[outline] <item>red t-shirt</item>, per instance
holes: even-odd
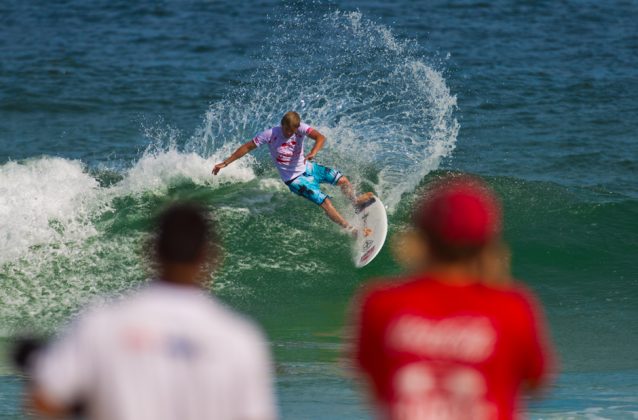
[[[520,391],[524,381],[543,382],[549,371],[549,348],[546,342],[542,315],[533,295],[518,284],[503,290],[477,283],[461,286],[445,284],[433,278],[411,278],[404,282],[376,285],[366,290],[360,297],[360,312],[357,324],[358,332],[355,344],[357,366],[368,376],[378,403],[386,416],[392,419],[476,419],[510,419],[516,416]]]

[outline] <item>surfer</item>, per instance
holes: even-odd
[[[370,192],[357,196],[350,181],[337,170],[317,164],[313,160],[324,145],[326,138],[317,130],[302,122],[298,112],[290,111],[283,116],[280,126],[273,127],[258,134],[251,140],[245,143],[234,151],[230,156],[214,166],[212,173],[216,175],[224,168],[234,161],[242,157],[259,146],[268,144],[272,160],[278,170],[282,180],[292,192],[305,198],[320,206],[329,218],[343,228],[353,236],[357,236],[357,230],[346,221],[333,205],[328,195],[322,191],[319,184],[326,183],[339,186],[342,192],[355,207],[369,200],[374,195]],[[304,137],[310,137],[315,143],[308,155],[304,155]]]

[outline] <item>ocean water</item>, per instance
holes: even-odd
[[[158,207],[175,198],[203,199],[215,208],[225,245],[225,260],[215,277],[213,292],[226,302],[258,320],[270,338],[277,365],[277,394],[283,419],[370,419],[371,412],[350,374],[342,347],[347,308],[354,291],[369,279],[401,272],[387,247],[370,265],[357,271],[351,263],[348,242],[319,210],[288,192],[262,150],[231,165],[215,178],[210,175],[211,166],[261,129],[277,123],[282,113],[292,108],[329,137],[318,161],[339,168],[362,189],[373,189],[389,207],[390,235],[405,227],[416,190],[447,171],[466,171],[483,176],[501,195],[506,211],[505,234],[513,249],[513,272],[539,294],[544,304],[561,362],[560,376],[543,399],[528,402],[531,419],[638,419],[638,108],[638,4],[634,1],[431,1],[427,2],[323,1],[79,1],[42,2],[9,0],[0,2],[0,351],[5,352],[12,335],[25,329],[52,332],[86,302],[104,294],[116,294],[145,282],[148,271],[141,259],[144,236]],[[22,380],[6,362],[0,362],[0,418],[21,418]],[[332,190],[338,208],[348,208],[336,190]]]

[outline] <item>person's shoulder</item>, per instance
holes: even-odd
[[[62,332],[57,339],[64,340],[72,336],[85,341],[98,341],[108,336],[108,332],[112,330],[114,316],[119,313],[118,303],[121,298],[113,297],[96,297],[85,305],[71,318],[67,322],[62,328]]]
[[[267,128],[257,133],[253,138],[253,142],[254,142],[259,145],[260,144],[266,143],[270,141],[277,127],[270,127],[272,128]]]
[[[229,307],[225,304],[213,297],[208,298],[209,314],[212,320],[220,326],[227,335],[232,336],[241,341],[263,341],[263,333],[260,327],[251,319],[247,316]]]
[[[394,291],[399,290],[411,282],[412,278],[410,277],[382,277],[378,278],[374,278],[359,287],[359,293],[365,295],[374,295],[386,293],[391,293]]]
[[[137,299],[137,298],[140,293],[140,288],[135,288],[119,294],[96,296],[83,307],[78,314],[77,318],[82,320],[87,323],[102,323],[107,322],[114,317],[114,315],[121,313],[122,308]]]
[[[302,121],[300,124],[299,128],[297,129],[297,133],[303,135],[307,135],[311,133],[314,129],[313,127],[306,123]]]
[[[269,137],[276,131],[277,127],[269,127],[271,128],[266,128],[261,131],[257,134],[257,136],[262,137]]]
[[[390,299],[407,294],[409,294],[412,289],[418,286],[421,282],[426,281],[419,277],[411,276],[403,276],[399,277],[388,277],[372,279],[360,287],[356,296],[356,300],[361,303],[366,302],[373,302],[379,300],[385,300]]]
[[[258,324],[245,315],[225,307],[223,322],[217,324],[219,328],[223,330],[223,334],[225,343],[232,352],[233,359],[241,363],[247,363],[251,364],[269,352],[268,340],[266,335]]]
[[[507,315],[510,319],[535,319],[543,312],[541,302],[533,291],[526,285],[518,281],[512,281],[508,286],[496,288],[490,287],[491,293],[490,299],[492,304],[500,308],[500,312]]]
[[[146,283],[131,289],[119,295],[110,295],[99,297],[94,300],[84,308],[80,314],[80,318],[85,319],[87,323],[93,323],[95,324],[116,322],[120,318],[126,315],[132,310],[140,306],[147,304],[150,286]]]

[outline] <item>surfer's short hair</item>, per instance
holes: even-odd
[[[297,112],[293,111],[290,111],[283,115],[281,122],[281,125],[284,126],[292,128],[296,128],[300,126],[301,120],[300,116]]]
[[[217,231],[215,222],[202,205],[190,202],[180,202],[171,205],[161,212],[156,223],[156,231],[153,237],[153,248],[155,259],[160,263],[193,263],[201,261],[204,256],[207,262],[215,263],[219,257],[220,249]]]
[[[502,212],[499,199],[488,185],[478,178],[466,175],[446,176],[429,187],[412,215],[412,222],[427,242],[431,253],[437,259],[450,262],[459,261],[476,256],[488,245],[501,236],[502,222]]]

